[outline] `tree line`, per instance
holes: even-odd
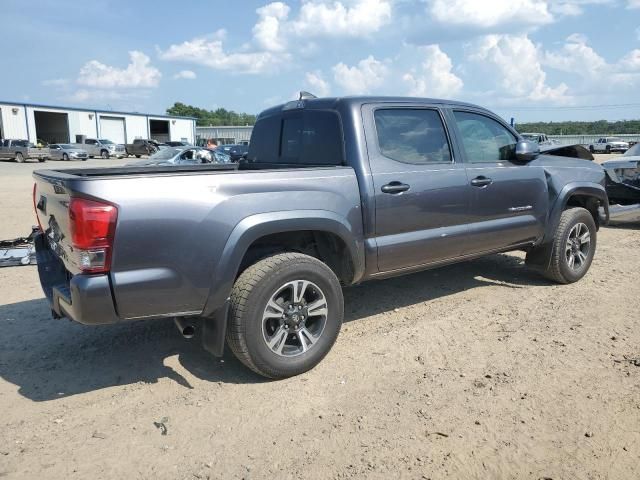
[[[626,134],[640,134],[640,120],[627,120],[611,122],[604,120],[589,122],[570,121],[558,122],[538,122],[522,123],[516,124],[516,129],[521,133],[528,132],[543,133],[549,135],[603,135]]]
[[[166,110],[169,115],[193,117],[197,119],[195,123],[199,126],[242,126],[255,124],[256,116],[252,114],[240,113],[222,108],[214,110],[208,110],[177,102]]]

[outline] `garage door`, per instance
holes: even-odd
[[[100,117],[100,139],[107,139],[117,144],[125,144],[125,127],[124,118],[116,117]]]

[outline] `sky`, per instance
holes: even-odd
[[[3,64],[0,80],[0,100],[160,113],[177,101],[208,109],[222,107],[252,114],[295,97],[301,89],[319,96],[368,95],[406,95],[460,100],[479,104],[515,121],[612,120],[640,118],[640,0],[288,0],[280,2],[225,0],[82,0],[2,0],[0,36]]]

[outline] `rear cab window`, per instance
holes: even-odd
[[[253,130],[247,158],[250,163],[256,163],[316,166],[337,166],[344,165],[344,144],[339,116],[335,111],[310,109],[306,110],[285,111],[258,120]]]

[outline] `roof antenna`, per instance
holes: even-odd
[[[299,100],[309,99],[313,99],[318,98],[318,97],[306,91],[300,91],[299,98]]]

